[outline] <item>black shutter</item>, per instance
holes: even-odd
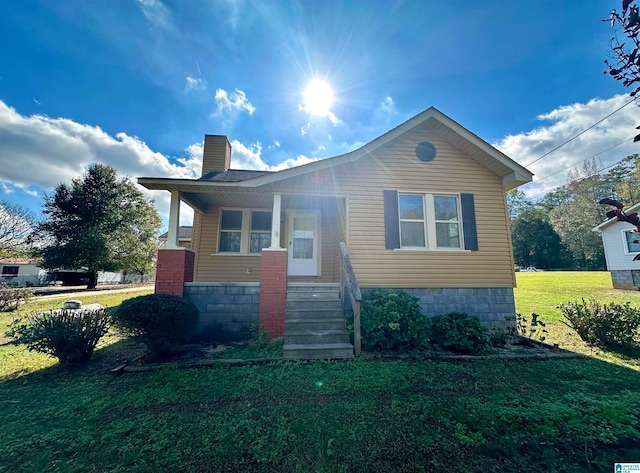
[[[478,251],[478,247],[476,223],[475,215],[474,196],[473,194],[463,194],[460,194],[461,201],[462,218],[464,237],[464,246],[466,250]]]
[[[398,210],[398,192],[394,190],[383,190],[384,198],[384,211],[385,233],[385,247],[388,249],[395,249],[400,248],[399,219]]]

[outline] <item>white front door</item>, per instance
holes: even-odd
[[[292,276],[320,276],[320,213],[314,213],[307,211],[287,211],[288,274]]]

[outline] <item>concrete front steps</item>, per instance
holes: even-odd
[[[350,342],[350,334],[346,327],[346,322],[342,305],[339,295],[339,285],[331,283],[290,283],[287,288],[287,307],[283,350],[285,359],[348,359],[353,358],[353,347]]]

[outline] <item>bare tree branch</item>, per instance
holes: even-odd
[[[4,201],[0,200],[0,257],[4,257],[13,255],[23,253],[27,250],[30,244],[30,239],[33,233],[35,226],[38,222],[34,213],[24,207]]]

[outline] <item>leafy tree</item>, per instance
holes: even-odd
[[[609,19],[602,21],[609,21],[612,28],[618,27],[611,39],[610,59],[605,61],[608,70],[604,72],[609,74],[616,80],[621,81],[624,87],[633,89],[630,93],[632,97],[636,96],[640,91],[640,40],[639,36],[640,30],[640,18],[638,6],[631,0],[622,0],[622,12],[612,11]],[[640,141],[640,134],[634,137],[634,142]],[[624,39],[619,38],[624,35]]]
[[[506,197],[507,206],[509,213],[509,217],[511,221],[516,219],[521,215],[534,209],[534,205],[531,201],[525,194],[525,193],[518,189],[513,189],[507,192]]]
[[[594,160],[587,160],[581,168],[569,173],[567,188],[570,197],[558,207],[550,212],[550,220],[554,229],[560,236],[564,244],[572,254],[575,262],[582,267],[590,269],[604,269],[605,265],[603,246],[600,235],[590,231],[593,227],[606,220],[606,210],[597,204],[599,200],[610,195],[610,183],[600,175],[600,164]]]
[[[29,254],[30,242],[35,227],[37,223],[37,219],[34,213],[21,206],[4,201],[0,201],[0,258],[26,256]]]
[[[160,220],[152,201],[148,201],[129,179],[117,179],[116,170],[112,167],[93,163],[83,176],[72,180],[71,185],[60,184],[56,187],[53,195],[45,197],[44,212],[46,219],[36,228],[45,235],[50,244],[40,250],[45,268],[85,268],[91,275],[89,288],[96,287],[98,271],[145,270],[156,255],[150,251],[155,243],[160,225]]]
[[[568,190],[566,186],[562,186],[549,192],[542,197],[536,204],[537,207],[545,210],[547,214],[552,210],[559,207],[562,204],[570,200],[570,195]]]
[[[545,269],[564,268],[571,266],[572,262],[572,257],[562,243],[560,237],[553,228],[549,220],[548,212],[541,208],[537,208],[532,211],[523,214],[513,221],[511,226],[512,242],[514,257],[516,264],[527,267],[532,266]]]
[[[610,187],[612,191],[610,195],[615,198],[630,205],[632,205],[640,201],[640,187],[638,183],[640,180],[640,155],[634,154],[624,158],[611,169],[604,177],[610,181]]]

